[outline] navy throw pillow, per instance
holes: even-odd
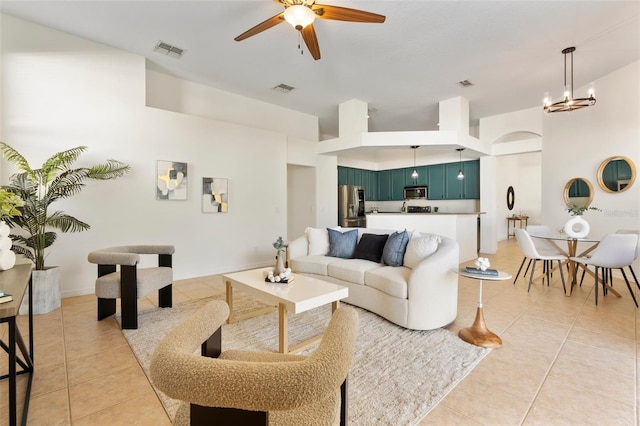
[[[343,233],[333,229],[327,228],[329,236],[329,241],[330,247],[327,256],[343,258],[347,259],[352,258],[357,243],[358,233],[358,229],[347,231]]]
[[[404,255],[409,241],[409,236],[406,230],[402,232],[395,232],[389,236],[383,249],[382,258],[384,264],[391,266],[403,266]]]
[[[385,245],[389,236],[388,234],[379,235],[375,234],[364,233],[360,239],[354,251],[353,258],[368,260],[378,263],[380,263]]]

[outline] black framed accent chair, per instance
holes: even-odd
[[[229,315],[228,304],[219,300],[208,303],[167,335],[156,347],[150,365],[150,375],[155,386],[170,397],[184,402],[178,410],[173,425],[258,425],[334,425],[339,418],[342,425],[347,423],[347,375],[352,364],[358,328],[358,313],[351,307],[340,307],[334,313],[317,349],[308,356],[235,350],[222,351],[221,343],[222,327]],[[196,354],[200,346],[202,355]]]
[[[107,248],[94,251],[88,254],[88,262],[98,265],[98,277],[95,284],[95,293],[98,298],[97,319],[101,320],[116,313],[116,299],[120,298],[123,329],[138,329],[137,310],[137,299],[145,296],[154,291],[158,290],[158,299],[159,307],[172,307],[172,285],[173,279],[172,256],[175,251],[175,247],[171,245],[132,245]],[[141,255],[158,255],[158,267],[138,268],[141,259]]]

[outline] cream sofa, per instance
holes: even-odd
[[[458,277],[455,271],[458,267],[459,251],[458,243],[453,239],[440,236],[440,241],[435,252],[413,264],[413,268],[406,266],[390,266],[365,259],[345,259],[319,254],[310,254],[309,227],[305,235],[289,242],[287,252],[289,264],[293,272],[349,287],[349,296],[344,301],[375,313],[402,327],[419,330],[428,330],[444,326],[455,320],[457,312]],[[395,230],[389,230],[362,228],[358,228],[358,242],[364,234],[392,234]],[[431,234],[417,233],[423,237]],[[342,228],[344,232],[351,228]],[[312,252],[318,252],[317,246]]]

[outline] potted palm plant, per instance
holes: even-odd
[[[50,209],[51,204],[60,199],[68,198],[80,192],[84,187],[86,179],[109,180],[123,176],[131,169],[128,165],[116,160],[108,160],[104,163],[88,167],[72,168],[73,164],[83,152],[87,150],[87,146],[80,146],[54,154],[44,162],[40,168],[34,169],[21,154],[4,142],[0,142],[0,149],[5,159],[19,168],[20,172],[11,176],[9,185],[3,185],[3,189],[18,196],[25,203],[18,209],[21,214],[7,218],[7,222],[17,233],[10,235],[14,243],[12,250],[30,259],[36,265],[33,274],[33,288],[34,314],[46,313],[60,306],[60,293],[59,268],[45,266],[46,250],[55,242],[57,235],[54,229],[64,232],[78,232],[88,230],[90,225],[64,212]],[[23,304],[21,315],[27,307]]]

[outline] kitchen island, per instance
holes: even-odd
[[[477,258],[479,237],[478,216],[484,212],[462,212],[458,213],[440,212],[438,213],[366,213],[367,228],[380,229],[391,229],[426,232],[441,235],[455,239],[460,247],[460,263]]]

